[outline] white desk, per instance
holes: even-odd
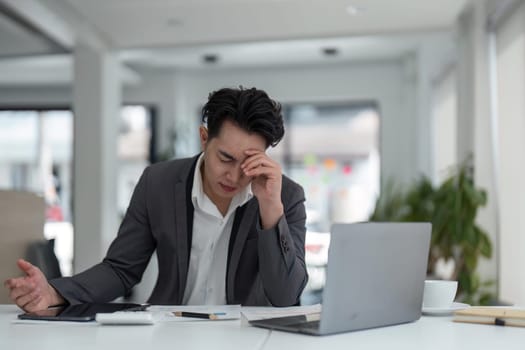
[[[265,349],[284,349],[289,350],[312,349],[358,349],[421,350],[425,349],[448,350],[493,350],[497,349],[508,350],[525,350],[525,328],[490,326],[484,325],[456,323],[451,321],[451,317],[432,317],[424,316],[419,320],[413,323],[347,333],[332,336],[318,337],[302,336],[273,331],[265,345]]]
[[[318,349],[376,349],[403,350],[418,349],[460,350],[501,349],[510,350],[525,349],[525,328],[503,327],[453,323],[450,317],[422,317],[419,321],[408,324],[322,337],[301,335],[241,326],[239,321],[205,321],[158,323],[152,326],[101,326],[94,324],[11,324],[20,310],[13,305],[0,305],[0,349],[19,350],[31,349],[46,350],[93,349],[101,350],[166,349],[174,350],[181,349],[231,349],[283,349],[287,350]]]

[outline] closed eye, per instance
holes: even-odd
[[[231,162],[236,160],[233,156],[223,151],[219,151],[219,157],[220,161],[226,163]]]

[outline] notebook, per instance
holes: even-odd
[[[278,330],[315,335],[325,335],[411,322],[419,319],[421,315],[424,282],[426,274],[431,232],[431,223],[358,223],[356,224],[336,224],[332,225],[325,286],[323,291],[322,308],[321,313],[250,321],[250,325]]]

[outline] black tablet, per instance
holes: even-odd
[[[86,304],[80,304],[55,307],[39,311],[29,313],[19,314],[17,318],[25,320],[35,320],[58,321],[65,321],[86,322],[95,320],[96,313],[112,313],[118,311],[145,311],[149,305],[134,304],[132,303],[88,303]]]

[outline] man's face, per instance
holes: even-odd
[[[235,125],[232,121],[226,120],[223,124],[218,135],[210,140],[208,134],[206,127],[200,127],[200,136],[202,149],[204,150],[204,164],[201,170],[204,190],[206,194],[218,207],[222,205],[229,205],[232,198],[250,183],[251,178],[245,176],[241,168],[241,165],[247,157],[243,151],[251,149],[265,152],[266,146],[265,139],[260,135],[253,133],[249,133]]]

